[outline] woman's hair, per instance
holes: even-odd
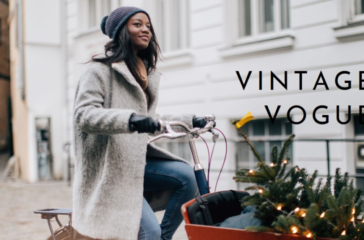
[[[110,64],[115,62],[119,62],[124,60],[130,71],[139,83],[141,80],[137,65],[137,58],[134,53],[135,47],[132,41],[126,25],[126,24],[122,28],[116,38],[108,42],[104,47],[105,51],[105,57],[99,59],[96,54],[92,57],[92,61],[97,62],[101,62],[106,64]],[[156,65],[161,51],[152,25],[151,24],[150,29],[152,36],[147,48],[139,51],[137,54],[142,60],[147,62],[147,73],[149,74],[151,71],[156,69]]]

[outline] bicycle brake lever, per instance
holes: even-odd
[[[212,129],[214,124],[214,123],[215,122],[211,121],[207,123],[205,127],[200,129],[196,128],[196,130],[191,131],[190,134],[191,134],[195,137],[197,137],[202,134]]]
[[[219,137],[219,133],[212,129],[210,129],[209,132],[211,132],[213,135],[212,139],[214,143],[216,142]]]
[[[173,131],[173,130],[168,122],[166,122],[159,120],[159,122],[161,129],[162,130],[167,131],[163,134],[159,135],[158,136],[153,138],[149,140],[148,139],[148,144],[161,138],[175,139],[181,137],[188,135],[186,134],[188,133],[177,132]]]

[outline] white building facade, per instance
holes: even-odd
[[[198,117],[211,113],[217,117],[217,128],[221,129],[227,139],[227,156],[225,166],[219,181],[218,189],[235,189],[240,187],[232,178],[238,168],[253,168],[256,162],[231,121],[242,117],[250,110],[256,119],[243,128],[252,140],[265,140],[253,142],[265,162],[270,162],[270,150],[273,145],[278,145],[293,132],[297,139],[361,139],[364,133],[363,126],[359,122],[360,88],[364,88],[360,79],[364,79],[364,55],[360,53],[364,47],[364,0],[197,0],[65,0],[59,2],[64,5],[66,44],[65,59],[67,84],[65,106],[67,106],[66,121],[62,128],[67,130],[69,140],[73,146],[73,102],[76,85],[85,64],[94,54],[102,53],[104,44],[109,40],[101,31],[99,26],[101,19],[113,9],[120,6],[134,6],[142,8],[149,12],[163,51],[164,60],[158,64],[158,69],[163,75],[160,88],[159,114],[195,113]],[[287,154],[293,164],[305,168],[311,173],[317,169],[321,175],[328,175],[328,152],[330,163],[330,174],[334,174],[336,167],[351,174],[362,172],[360,143],[338,141],[329,143],[329,152],[325,141],[296,141]],[[215,147],[211,173],[211,186],[213,190],[225,155],[225,144],[221,135]],[[160,144],[174,152],[190,158],[188,145],[183,142],[165,143]],[[205,145],[201,140],[196,140],[200,157],[206,169],[208,156]],[[243,82],[251,71],[249,80],[243,88],[235,71],[239,71]],[[273,116],[279,106],[274,125],[270,123],[267,107]],[[339,124],[336,114],[343,123],[351,116],[351,121],[346,124]],[[205,137],[212,148],[211,137],[206,133]],[[303,109],[306,115],[305,120],[298,124],[303,118]],[[348,86],[348,80],[351,85],[350,89],[340,89]],[[330,120],[325,124],[326,115]]]

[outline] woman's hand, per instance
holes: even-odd
[[[201,128],[206,127],[204,126],[208,123],[207,122],[204,117],[193,117],[193,128],[198,127],[196,128]],[[213,126],[215,127],[216,126],[216,122],[215,121]]]
[[[159,123],[152,118],[144,115],[138,115],[134,113],[135,114],[132,114],[129,120],[129,127],[131,131],[138,131],[138,133],[154,133],[155,131],[160,129],[160,127]]]

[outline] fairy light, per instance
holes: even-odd
[[[263,193],[263,190],[261,189],[258,190],[259,193]]]
[[[295,169],[297,173],[299,170],[299,168],[297,167]]]
[[[270,163],[270,167],[274,167],[276,165],[274,163]]]
[[[283,163],[286,164],[288,163],[288,160],[286,158]]]
[[[294,234],[298,233],[298,227],[294,226],[292,226],[291,229],[292,233]]]
[[[296,212],[298,212],[300,209],[301,208],[297,207],[293,210]]]
[[[352,209],[352,214],[355,214],[355,208]]]
[[[346,235],[346,230],[344,230],[341,234],[342,236]]]
[[[275,208],[280,211],[281,209],[282,211],[282,205],[280,204]]]
[[[350,221],[353,222],[354,222],[355,218],[353,216]]]
[[[305,217],[306,215],[305,211],[304,213],[302,213],[301,217]]]
[[[323,212],[320,216],[320,218],[324,218],[325,214],[325,212]]]
[[[249,173],[253,174],[254,172],[255,171],[251,169],[250,171],[249,169]]]
[[[312,238],[313,236],[313,234],[309,231],[307,230],[303,235],[308,238]]]

